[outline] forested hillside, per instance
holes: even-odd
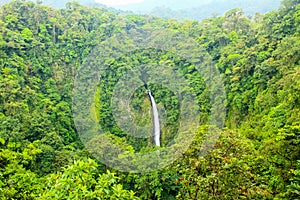
[[[177,3],[173,5],[161,1],[158,3],[154,0],[154,2],[144,3],[138,4],[136,5],[120,6],[120,9],[125,10],[132,10],[138,13],[146,13],[165,18],[173,18],[181,20],[187,19],[202,20],[209,17],[216,15],[222,15],[228,10],[235,8],[243,8],[245,15],[252,15],[258,12],[263,14],[272,10],[278,9],[281,0],[262,0],[264,1],[256,0],[227,0],[195,1],[182,1]],[[143,6],[143,4],[147,4]]]
[[[268,199],[300,199],[300,20],[300,0],[283,0],[280,9],[264,14],[257,14],[251,18],[245,16],[241,9],[233,9],[226,12],[224,16],[209,18],[202,21],[189,21],[163,20],[157,17],[117,14],[98,7],[86,7],[74,2],[68,3],[64,9],[58,9],[20,0],[15,0],[0,8],[0,199],[7,199]],[[158,84],[148,84],[146,88],[151,90],[163,115],[161,148],[154,147],[151,141],[152,137],[140,139],[127,134],[114,119],[111,100],[114,87],[128,69],[134,69],[139,63],[153,69],[159,64],[176,71],[187,80],[188,86],[183,89],[187,94],[190,90],[195,92],[201,118],[192,143],[176,161],[164,168],[144,173],[121,172],[98,160],[94,152],[88,151],[81,138],[74,119],[74,89],[79,70],[84,72],[90,70],[85,66],[91,55],[96,57],[93,51],[107,41],[114,41],[120,48],[130,49],[131,41],[112,40],[115,35],[126,33],[141,34],[135,30],[145,30],[149,28],[163,29],[167,39],[169,33],[185,35],[192,38],[209,54],[223,81],[226,92],[226,118],[224,127],[210,127],[209,116],[213,111],[209,96],[211,91],[193,65],[186,60],[170,52],[151,48],[136,50],[117,59],[113,58],[107,60],[105,69],[96,86],[93,106],[89,111],[109,138],[126,150],[126,155],[136,152],[161,152],[175,141],[181,120],[178,100],[171,90]],[[138,88],[131,97],[132,115],[136,123],[142,126],[151,124],[151,106],[145,88]],[[221,132],[213,148],[204,156],[199,156],[207,130]],[[108,55],[116,50],[107,45]]]

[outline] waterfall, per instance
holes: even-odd
[[[154,131],[154,141],[156,146],[160,146],[160,126],[158,112],[156,104],[153,96],[152,95],[150,90],[148,91],[152,106],[153,117]]]

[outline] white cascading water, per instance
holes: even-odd
[[[153,115],[154,129],[154,141],[156,146],[160,146],[160,128],[159,117],[157,107],[153,96],[152,95],[150,89],[148,92],[149,94],[152,106]]]

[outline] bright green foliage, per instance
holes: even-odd
[[[34,173],[27,169],[35,165],[37,155],[41,153],[41,150],[38,148],[39,144],[38,140],[28,145],[22,151],[18,152],[17,149],[22,145],[19,143],[9,143],[5,146],[5,141],[2,137],[0,140],[2,144],[1,143],[0,158],[0,166],[1,164],[0,173],[0,199],[32,199],[37,196],[40,191],[40,186],[39,188],[40,181],[35,173]]]
[[[179,22],[171,19],[165,20],[148,16],[127,15],[110,12],[102,8],[84,7],[75,2],[68,3],[65,9],[58,10],[28,1],[14,0],[0,8],[0,199],[139,199],[230,199],[299,199],[300,122],[300,4],[299,0],[283,0],[281,9],[262,15],[258,13],[251,19],[243,15],[242,9],[232,9],[223,16],[209,18],[200,22],[194,21]],[[202,78],[190,63],[174,53],[151,49],[146,49],[132,52],[117,59],[109,58],[106,64],[108,68],[102,75],[102,80],[97,86],[94,97],[94,107],[90,108],[91,114],[105,130],[109,142],[101,144],[107,149],[111,148],[110,141],[117,143],[124,156],[139,152],[153,151],[151,136],[147,139],[140,139],[132,137],[119,128],[112,115],[111,100],[113,89],[120,78],[127,72],[142,64],[150,68],[158,64],[174,69],[187,80],[188,84],[184,92],[195,92],[200,109],[201,119],[196,138],[187,151],[180,158],[167,168],[144,174],[136,174],[119,172],[109,173],[109,166],[97,164],[92,155],[84,148],[75,128],[72,111],[72,98],[74,86],[74,79],[79,69],[84,70],[83,77],[88,79],[89,65],[82,69],[82,65],[96,46],[116,34],[150,27],[158,30],[163,28],[176,33],[180,32],[191,37],[209,53],[221,75],[225,85],[227,97],[226,103],[227,109],[225,130],[211,129],[222,134],[211,152],[202,157],[203,141],[209,128],[207,124],[210,113],[210,93]],[[180,119],[179,104],[174,93],[165,87],[152,83],[144,86],[152,90],[159,107],[166,114],[160,117],[164,125],[162,129],[162,146],[171,145],[178,129]],[[131,99],[132,115],[136,124],[141,125],[151,124],[150,105],[146,90],[143,86],[135,91]],[[113,41],[123,49],[128,48],[132,41]],[[105,153],[98,145],[96,138],[94,144],[98,154]],[[108,48],[106,52],[110,53],[114,50]]]
[[[46,187],[40,198],[41,199],[125,199],[139,199],[136,197],[134,197],[134,193],[123,189],[122,185],[116,183],[118,178],[112,173],[108,172],[105,174],[97,175],[97,164],[91,160],[86,161],[88,162],[79,161],[74,163],[74,165],[68,167],[63,170],[63,172],[51,175],[46,178]]]
[[[227,131],[221,135],[219,140],[210,154],[204,157],[200,157],[197,148],[197,144],[201,142],[205,129],[205,127],[199,131],[199,135],[195,141],[195,142],[185,154],[176,167],[179,168],[182,178],[180,182],[182,185],[181,191],[177,197],[180,199],[233,199],[239,198],[252,199],[268,199],[272,197],[270,193],[271,189],[266,182],[267,181],[267,177],[259,175],[261,170],[268,167],[262,156],[258,155],[251,141],[242,137],[239,133]]]

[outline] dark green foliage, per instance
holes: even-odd
[[[133,191],[142,199],[299,199],[300,121],[300,52],[300,6],[298,0],[283,0],[281,9],[263,15],[257,14],[251,19],[245,16],[240,8],[227,11],[223,17],[215,17],[198,22],[192,21],[178,22],[174,20],[162,20],[154,17],[130,15],[125,17],[100,8],[90,8],[84,7],[75,2],[68,3],[65,9],[58,10],[30,2],[15,0],[0,8],[0,199],[135,199]],[[117,125],[112,112],[111,100],[114,88],[121,77],[130,70],[135,70],[139,65],[152,70],[159,64],[176,71],[187,80],[188,85],[182,93],[195,92],[202,119],[195,140],[179,159],[166,168],[143,174],[121,173],[123,172],[105,173],[109,166],[97,164],[93,157],[83,146],[74,124],[72,102],[75,76],[82,69],[82,80],[91,80],[88,73],[93,67],[84,64],[97,45],[116,34],[147,27],[160,28],[184,33],[195,39],[211,56],[224,81],[227,97],[226,129],[220,130],[208,126],[211,106],[208,87],[193,65],[171,52],[149,49],[135,51],[117,58],[109,58],[94,96],[95,103],[88,113],[82,114],[81,119],[85,118],[84,114],[92,114],[102,127],[112,141],[116,142],[127,153],[154,151],[150,134],[148,138],[140,139],[129,135]],[[151,124],[151,107],[147,90],[151,90],[162,113],[162,147],[172,145],[178,130],[180,119],[180,104],[173,90],[156,83],[148,82],[147,73],[140,77],[146,84],[135,91],[130,100],[134,122],[139,125]],[[208,130],[222,133],[213,150],[203,157],[200,156],[204,139]],[[82,124],[78,120],[83,130],[90,128],[88,124]],[[129,41],[119,41],[123,49]],[[97,58],[89,63],[97,66]],[[87,97],[83,93],[80,100]],[[113,49],[107,49],[109,54]],[[107,143],[107,149],[112,147]]]

